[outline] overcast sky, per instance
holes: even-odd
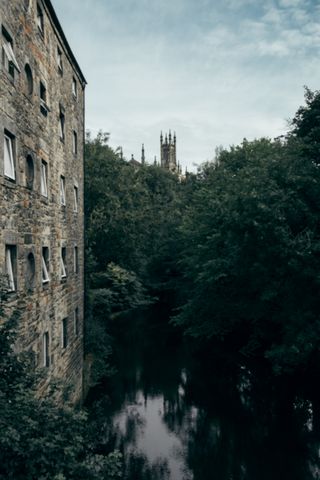
[[[51,0],[73,51],[88,82],[86,93],[86,128],[95,133],[100,129],[111,134],[110,143],[113,147],[121,145],[127,159],[133,153],[136,159],[141,158],[141,143],[145,144],[146,160],[152,162],[155,154],[159,160],[159,131],[177,131],[177,159],[191,170],[191,166],[213,158],[216,146],[240,143],[244,137],[251,139],[263,136],[275,137],[287,131],[287,120],[293,116],[299,105],[303,104],[303,85],[319,90],[320,70],[320,0]]]

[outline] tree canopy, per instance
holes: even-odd
[[[244,355],[268,359],[277,373],[288,372],[315,366],[318,360],[320,324],[319,320],[320,222],[320,176],[318,164],[315,160],[315,145],[320,140],[316,133],[320,127],[319,104],[319,93],[312,94],[306,90],[306,106],[299,109],[292,123],[292,130],[285,141],[262,139],[249,142],[245,140],[241,145],[219,152],[215,161],[204,165],[198,175],[197,185],[185,214],[182,228],[183,246],[180,256],[185,281],[181,286],[181,304],[180,311],[173,321],[193,337],[219,340],[227,348],[240,352]]]

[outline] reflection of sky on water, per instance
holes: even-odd
[[[114,416],[113,424],[122,436],[130,439],[130,444],[126,445],[127,454],[144,454],[150,464],[167,464],[170,474],[167,472],[164,478],[169,480],[192,480],[192,473],[186,468],[185,461],[184,449],[180,440],[174,432],[170,431],[164,422],[165,408],[165,401],[163,395],[151,396],[144,397],[142,390],[136,391],[136,399],[134,403],[125,403],[121,412]],[[131,428],[134,428],[134,433],[127,431]],[[179,390],[182,394],[183,387],[180,386]],[[134,435],[134,443],[132,441]]]
[[[105,412],[99,413],[111,421],[112,427],[107,423],[108,450],[117,448],[124,453],[124,480],[320,480],[320,394],[312,397],[291,389],[276,380],[267,381],[260,377],[260,370],[252,367],[231,368],[225,360],[206,354],[207,364],[189,356],[189,352],[160,340],[158,332],[152,330],[148,341],[147,330],[141,326],[136,338],[129,331],[121,332],[127,336],[119,348],[118,373],[108,383],[105,401]],[[141,337],[141,330],[146,334]]]

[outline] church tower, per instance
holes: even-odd
[[[177,172],[176,148],[176,133],[172,139],[171,131],[169,131],[169,135],[165,134],[165,139],[163,139],[163,135],[161,131],[160,140],[161,163],[161,167],[169,170],[173,172]]]

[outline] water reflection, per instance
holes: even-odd
[[[94,392],[94,396],[100,398],[100,410],[107,448],[119,448],[125,455],[124,478],[128,480],[228,480],[311,480],[320,479],[319,404],[317,399],[307,399],[284,386],[259,381],[251,370],[243,366],[234,371],[226,367],[226,362],[209,361],[205,370],[203,361],[189,361],[190,355],[186,356],[183,346],[178,347],[165,336],[160,338],[157,331],[145,329],[143,339],[131,331],[121,335],[118,350],[118,374],[98,391]]]
[[[150,478],[159,479],[166,479],[170,478],[179,479],[192,479],[191,473],[186,470],[184,461],[185,455],[182,443],[177,435],[172,434],[166,422],[166,413],[169,403],[165,400],[163,395],[149,396],[145,396],[142,390],[137,390],[134,403],[126,403],[120,412],[116,413],[113,418],[113,428],[115,432],[115,446],[122,449],[125,453],[126,463],[126,469],[130,474],[129,478],[135,478],[136,472],[142,478],[147,478],[152,475]]]

